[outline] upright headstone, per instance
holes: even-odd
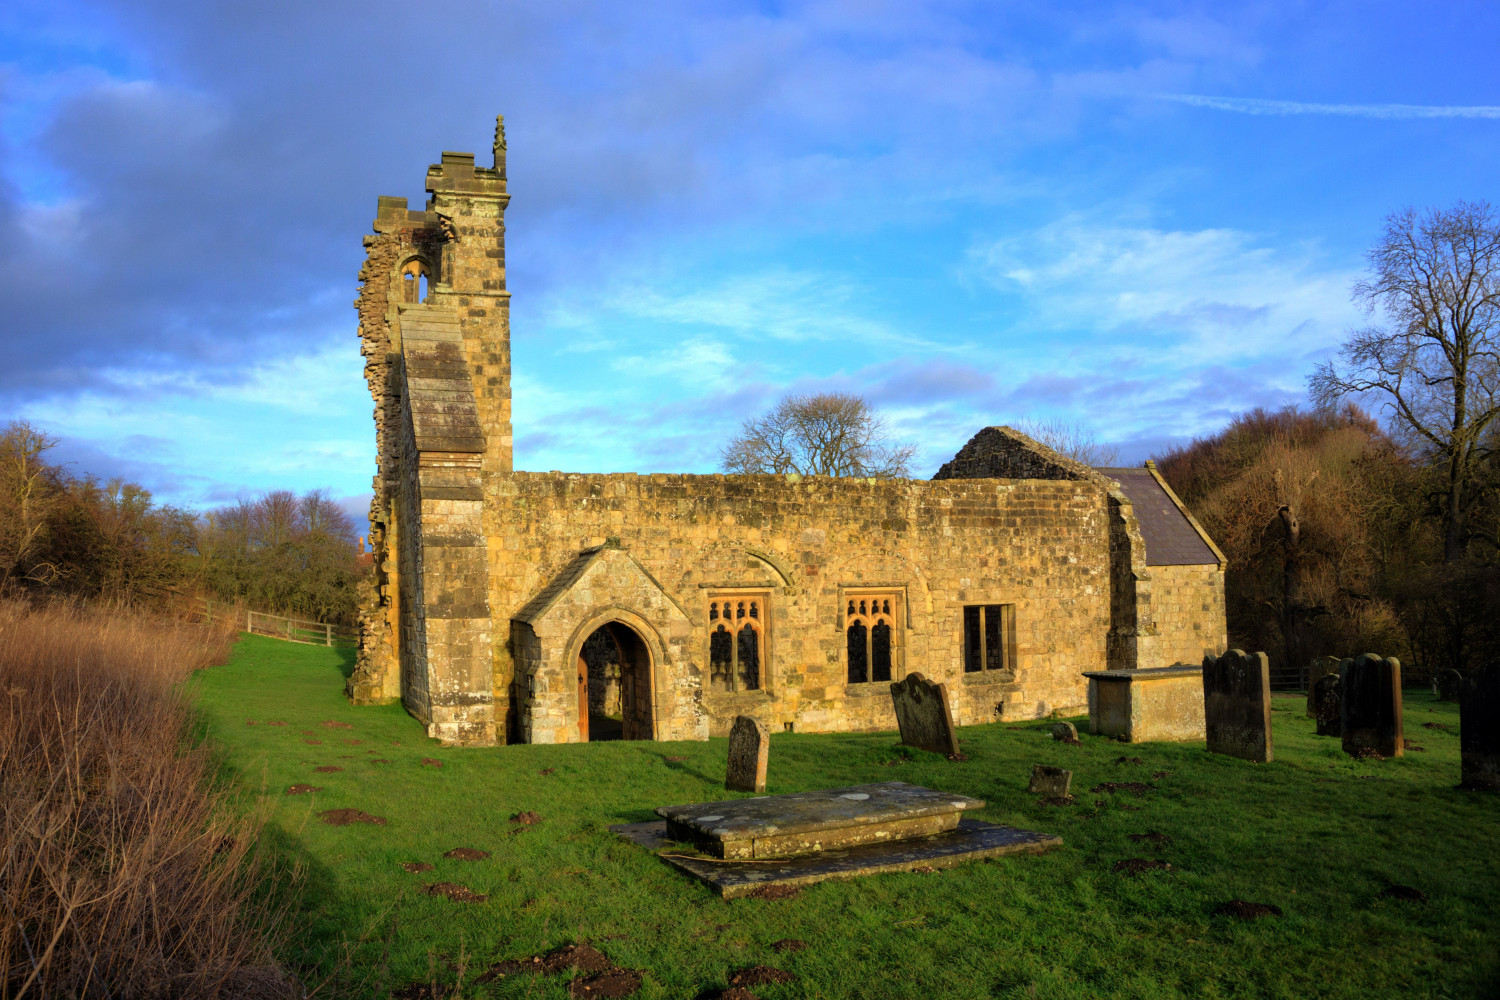
[[[1263,652],[1249,654],[1232,648],[1220,656],[1204,656],[1202,674],[1207,750],[1254,761],[1267,762],[1273,759],[1269,667],[1267,655]]]
[[[725,786],[728,790],[761,793],[765,792],[769,747],[769,729],[758,720],[741,714],[734,719],[729,736],[728,762]]]
[[[1342,728],[1341,695],[1341,681],[1338,672],[1321,676],[1313,685],[1312,693],[1317,735],[1341,735]]]
[[[1465,680],[1460,697],[1460,731],[1462,784],[1465,788],[1500,791],[1500,666],[1492,665]]]
[[[1341,725],[1344,752],[1351,755],[1372,753],[1387,757],[1401,756],[1403,752],[1402,701],[1400,662],[1396,659],[1369,654],[1342,663],[1340,670]]]
[[[1315,688],[1318,680],[1325,676],[1337,673],[1342,661],[1339,657],[1328,655],[1314,658],[1308,668],[1308,689],[1306,711],[1307,716],[1311,718],[1317,718],[1315,702]]]
[[[1440,701],[1459,701],[1464,684],[1464,677],[1457,670],[1447,669],[1435,673],[1433,677],[1433,693]]]
[[[959,752],[945,685],[928,681],[921,673],[913,672],[902,681],[891,684],[891,691],[902,743],[951,756]]]

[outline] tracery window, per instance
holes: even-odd
[[[1008,605],[966,605],[963,610],[964,632],[964,670],[971,673],[989,670],[1012,670],[1014,663],[1015,627],[1015,606]]]
[[[760,690],[762,686],[762,666],[765,655],[766,599],[764,594],[715,595],[710,598],[708,616],[709,636],[710,690],[716,692],[732,692]]]
[[[849,684],[873,682],[889,682],[893,675],[898,635],[896,610],[899,604],[896,593],[848,595],[845,618],[847,678]]]

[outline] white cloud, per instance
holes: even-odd
[[[1189,94],[1157,94],[1157,98],[1191,106],[1244,114],[1264,116],[1297,115],[1323,115],[1385,119],[1446,119],[1459,118],[1500,119],[1500,106],[1379,104],[1340,104],[1249,98],[1236,98]]]
[[[1095,340],[1116,337],[1117,357],[1157,357],[1166,349],[1181,363],[1229,363],[1275,355],[1296,358],[1331,345],[1359,317],[1348,296],[1354,273],[1320,258],[1313,247],[1271,248],[1253,234],[1231,229],[1170,230],[1115,224],[1095,224],[1075,216],[1035,232],[982,245],[973,253],[983,275],[997,288],[1020,294],[1026,311],[1021,326],[1094,335]]]

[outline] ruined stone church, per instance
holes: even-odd
[[[376,570],[363,607],[360,649],[347,691],[357,703],[400,700],[434,737],[453,743],[575,742],[609,738],[677,740],[723,735],[736,715],[753,715],[774,731],[820,732],[895,729],[890,683],[916,671],[947,684],[957,725],[1082,711],[1089,671],[1195,663],[1226,648],[1223,556],[1153,468],[1088,469],[1007,427],[984,428],[930,481],[777,476],[528,472],[513,470],[509,320],[504,219],[508,200],[503,119],[497,122],[493,167],[476,166],[474,154],[446,152],[426,172],[426,206],[414,211],[403,197],[381,197],[360,276],[359,333],[374,410],[378,463],[370,518]]]

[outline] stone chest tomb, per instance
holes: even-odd
[[[358,661],[347,688],[355,702],[401,701],[436,737],[452,743],[577,742],[611,738],[672,740],[725,735],[736,716],[754,717],[772,732],[895,730],[890,686],[917,672],[947,687],[955,726],[1076,711],[1086,702],[1086,672],[1192,665],[1225,649],[1223,557],[1153,469],[1089,469],[1006,427],[983,428],[931,481],[670,474],[526,472],[513,469],[509,313],[505,216],[509,201],[503,121],[496,123],[492,166],[479,166],[472,154],[447,152],[426,171],[427,204],[414,210],[404,198],[380,197],[355,300],[365,372],[374,403],[377,468],[370,514],[376,569],[363,603]]]

